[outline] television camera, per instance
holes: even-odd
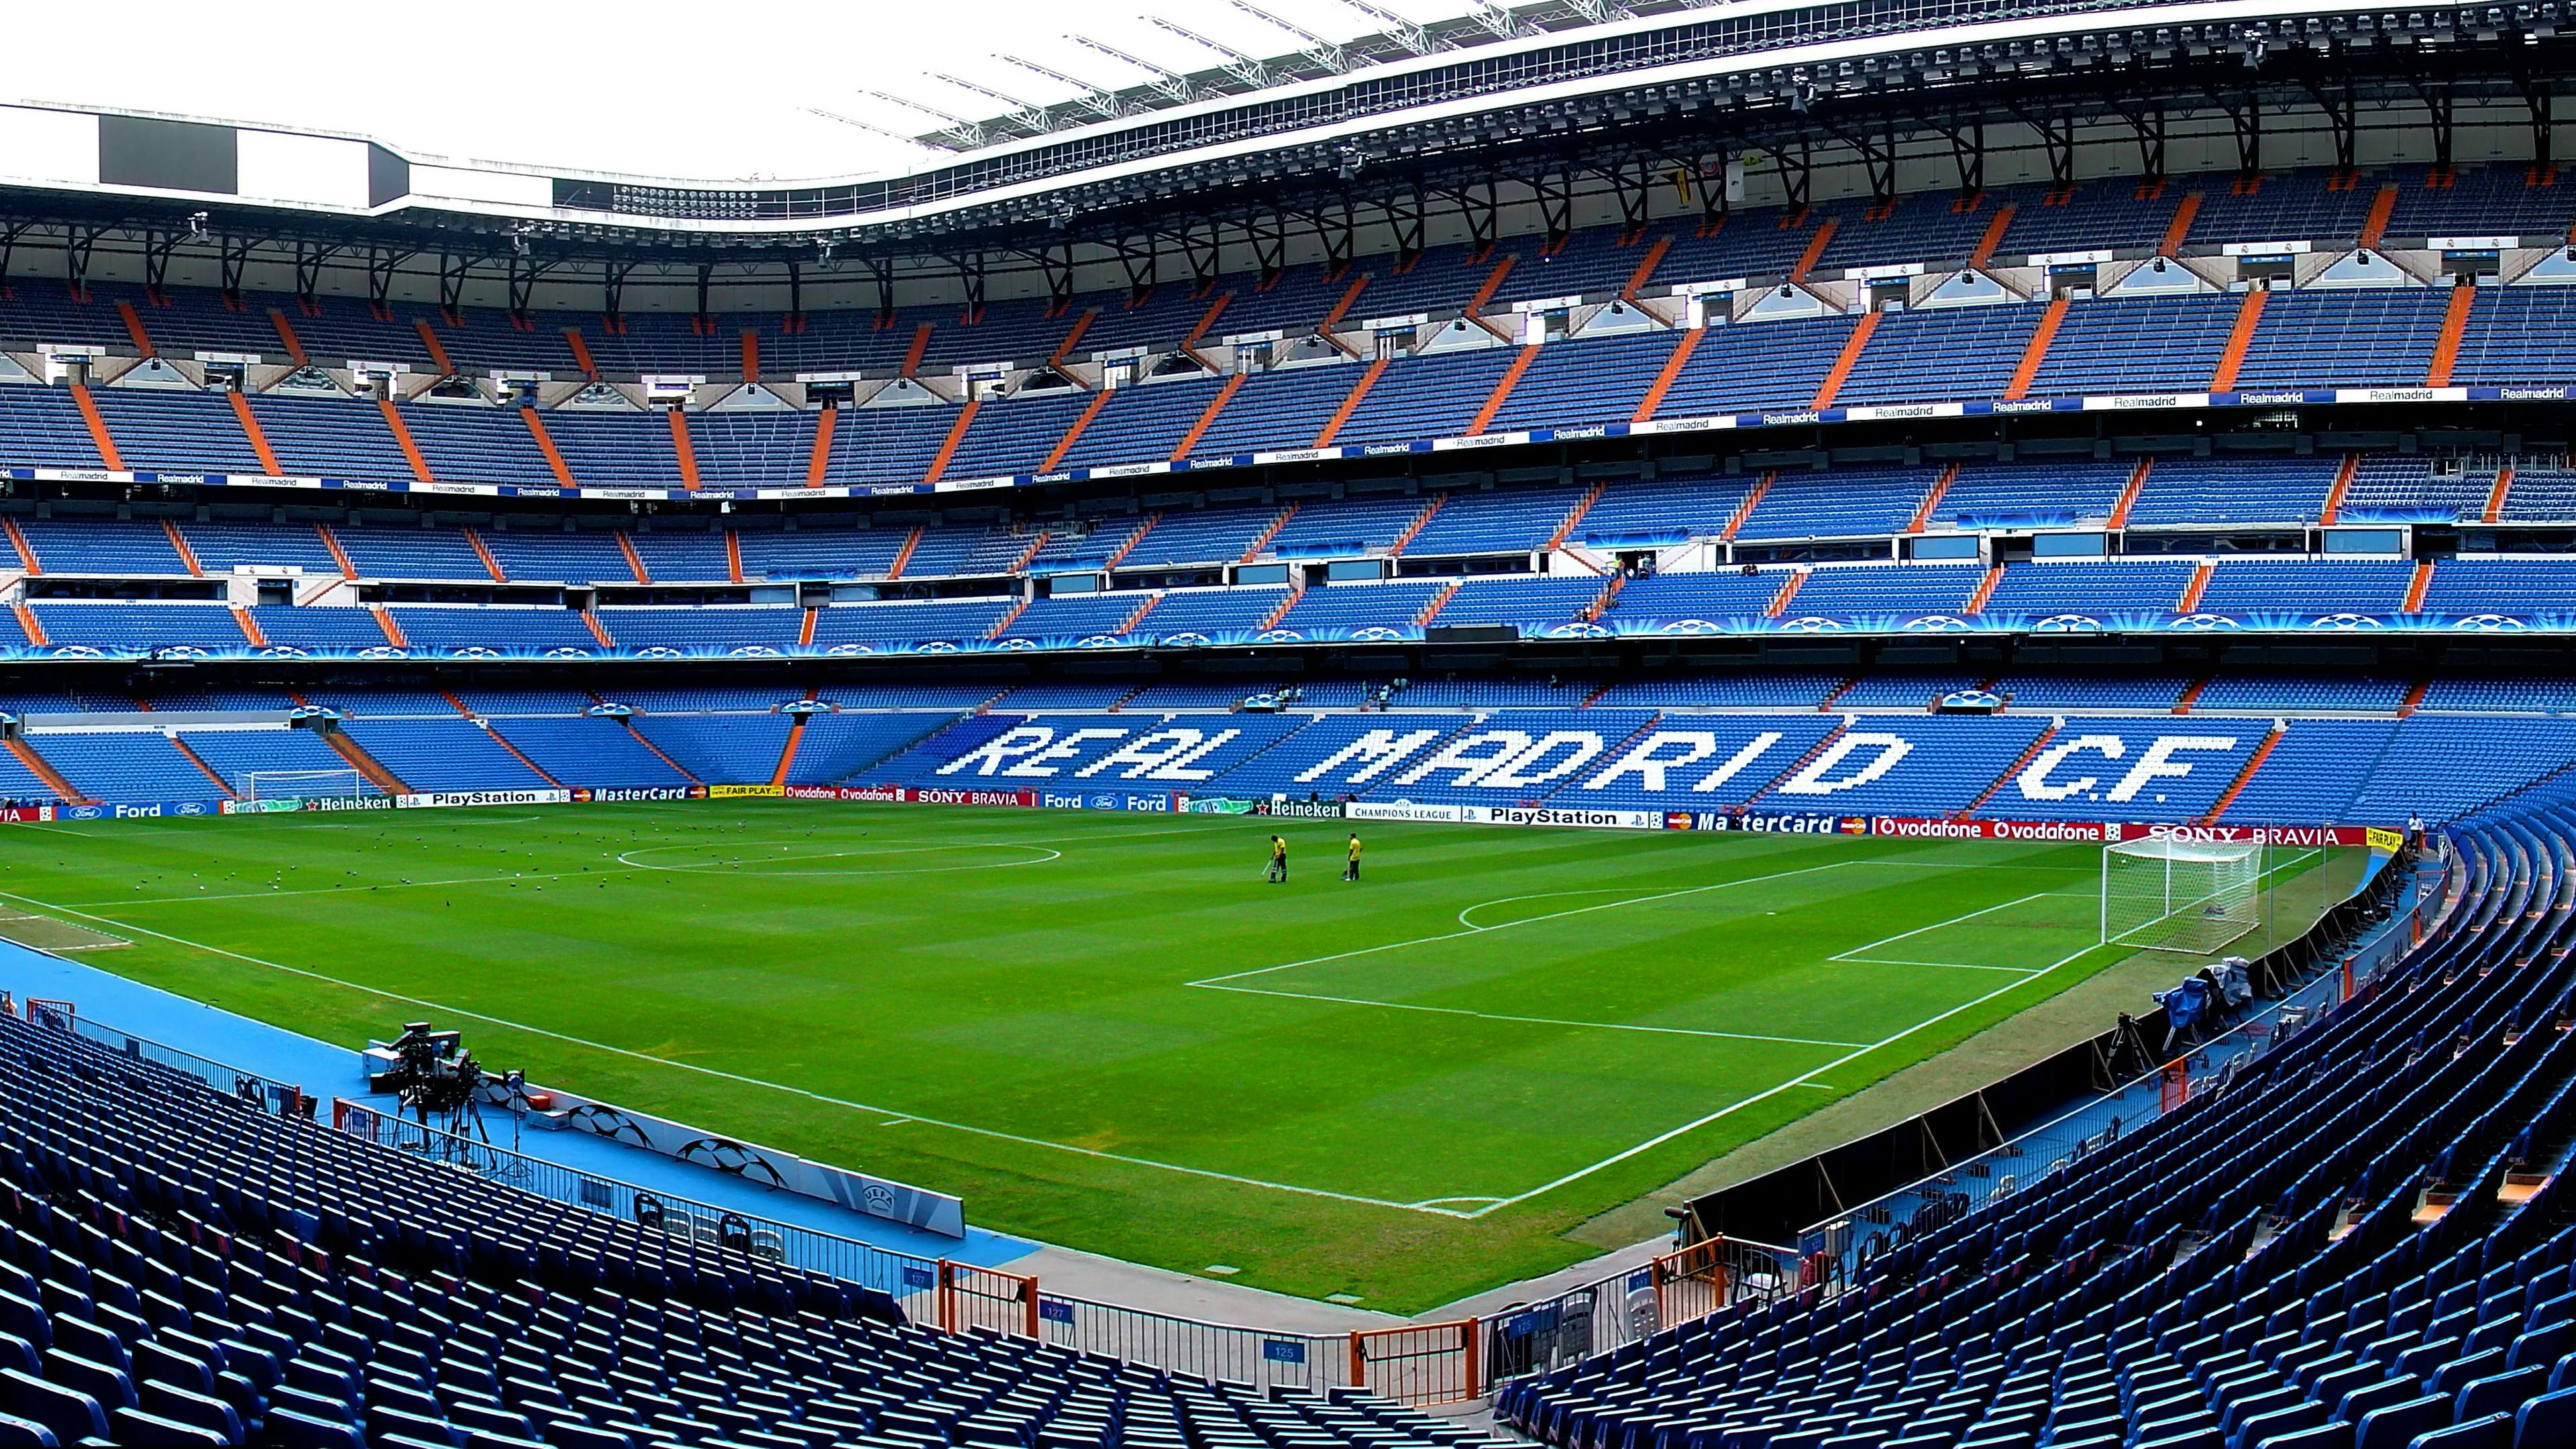
[[[465,1111],[479,1093],[488,1075],[470,1051],[464,1048],[458,1031],[435,1031],[428,1022],[405,1023],[402,1034],[384,1048],[392,1061],[369,1082],[372,1089],[393,1094],[427,1126],[433,1117],[452,1119]]]
[[[370,1090],[394,1095],[424,1129],[436,1128],[445,1151],[461,1151],[468,1136],[491,1143],[480,1108],[487,1101],[510,1110],[513,1147],[529,1104],[522,1071],[493,1072],[485,1068],[463,1044],[459,1031],[436,1031],[429,1022],[405,1023],[401,1036],[368,1053],[379,1068],[369,1078]],[[424,1146],[432,1139],[424,1132]]]

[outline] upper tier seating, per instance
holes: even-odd
[[[2316,169],[2241,180],[2217,173],[2173,178],[2143,191],[2135,182],[2104,179],[2057,192],[2041,184],[1991,187],[1967,203],[1946,192],[1907,193],[1881,215],[1862,202],[1742,211],[1709,228],[1684,218],[1656,219],[1631,239],[1619,225],[1580,228],[1554,249],[1517,237],[1472,260],[1461,245],[1434,246],[1410,261],[1383,254],[1359,257],[1340,273],[1298,264],[1267,280],[1248,274],[1219,277],[1205,294],[1176,283],[1076,294],[1059,308],[1041,296],[992,300],[972,315],[956,304],[905,306],[888,315],[846,307],[807,312],[793,322],[775,313],[728,312],[704,319],[644,310],[610,321],[590,312],[508,313],[397,300],[379,317],[360,298],[242,295],[237,307],[210,290],[174,287],[157,297],[135,287],[99,282],[78,298],[62,283],[22,279],[0,298],[0,341],[86,344],[120,352],[134,346],[117,304],[128,303],[165,355],[211,350],[287,361],[289,332],[315,365],[341,369],[363,359],[433,372],[437,353],[468,376],[503,367],[578,376],[584,355],[607,374],[739,375],[749,333],[764,375],[899,368],[919,339],[922,369],[947,374],[960,364],[1022,362],[1273,331],[1305,336],[1340,308],[1340,325],[1408,315],[1453,316],[1490,283],[1489,306],[1576,295],[1663,297],[1675,284],[1783,279],[1814,249],[1813,275],[1836,278],[1846,268],[1915,262],[1937,273],[1969,261],[1998,219],[1997,257],[2156,246],[2166,239],[2189,196],[2195,213],[2178,240],[2189,247],[2264,242],[2352,243],[2385,185],[2395,191],[2388,236],[2565,235],[2569,222],[2553,188],[2529,186],[2521,164],[2461,168],[2433,186],[2423,168],[2389,168],[2346,183]]]

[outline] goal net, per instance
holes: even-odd
[[[2104,944],[2196,954],[2210,954],[2261,925],[2261,851],[2251,844],[2210,844],[2149,840],[2105,846],[2101,890],[2101,939]]]
[[[383,793],[355,769],[327,769],[323,770],[249,771],[240,777],[242,796],[247,801],[264,801],[353,798],[364,795]]]

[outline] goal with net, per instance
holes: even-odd
[[[241,796],[247,802],[290,802],[315,799],[345,799],[384,793],[355,769],[326,769],[322,770],[249,771],[240,776]]]
[[[2107,845],[2103,852],[2101,895],[2101,939],[2104,944],[2209,955],[2261,925],[2262,852],[2256,845],[2151,839]]]

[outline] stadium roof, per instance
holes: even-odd
[[[1369,0],[1384,22],[1366,35],[1312,29],[1304,51],[1257,61],[1237,38],[1224,94],[1201,72],[1168,71],[1152,106],[1125,89],[1039,104],[1012,122],[957,121],[983,144],[961,153],[902,149],[910,169],[816,182],[693,183],[635,172],[454,159],[392,138],[436,120],[396,105],[383,122],[337,133],[108,108],[0,104],[0,246],[59,247],[73,276],[85,274],[92,243],[139,257],[147,281],[163,276],[171,256],[220,252],[227,286],[253,251],[295,254],[299,292],[324,265],[385,271],[432,258],[448,291],[469,271],[508,272],[515,299],[537,276],[595,275],[613,299],[629,268],[692,265],[702,292],[711,269],[871,271],[881,296],[899,275],[969,277],[1043,271],[1058,292],[1076,264],[1149,271],[1156,256],[1211,275],[1221,246],[1270,270],[1294,243],[1330,257],[1419,246],[1426,222],[1480,241],[1505,230],[1641,219],[1660,192],[1717,213],[1742,171],[1765,170],[1767,194],[1789,200],[1983,184],[1989,169],[2070,184],[2084,174],[2165,174],[2167,140],[2199,170],[2230,152],[2249,170],[2291,151],[2312,164],[2353,166],[2371,131],[2428,128],[2446,164],[2453,134],[2533,125],[2546,140],[2554,91],[2566,84],[2565,0],[2519,6],[2353,9],[2330,0],[1736,0],[1724,5],[1551,0],[1416,26]],[[668,70],[621,70],[636,54],[623,34],[595,66],[625,96],[672,106],[671,135],[722,124],[705,82],[665,87]],[[846,70],[847,44],[743,46],[725,30],[708,37],[707,75],[738,75],[743,54],[771,56],[800,96],[819,53]],[[533,72],[496,70],[503,113],[552,95],[566,65],[557,46]],[[972,39],[1009,43],[1011,22],[1083,23],[1032,0],[993,0]],[[1288,41],[1313,6],[1353,0],[1247,0],[1237,24],[1274,12]],[[869,17],[888,46],[922,32]],[[561,144],[561,130],[535,128],[527,151]],[[866,134],[808,117],[865,151]],[[1193,33],[1222,7],[1202,0]],[[490,67],[480,47],[458,64]]]

